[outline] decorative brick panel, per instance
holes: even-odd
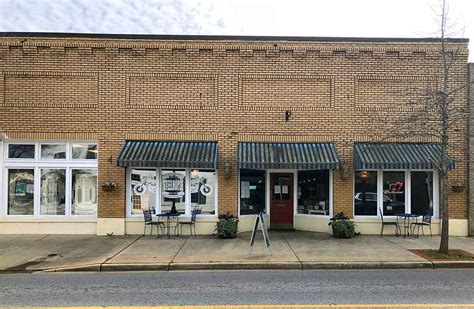
[[[316,110],[334,107],[334,79],[330,77],[318,76],[287,75],[282,76],[262,75],[251,75],[247,76],[240,76],[239,82],[240,96],[240,109],[259,110]]]
[[[168,109],[212,109],[217,107],[217,77],[210,75],[182,74],[131,74],[127,76],[127,106],[131,108],[139,107],[150,108],[154,108],[158,107]]]
[[[52,72],[34,72],[8,71],[4,73],[3,81],[4,85],[4,99],[2,103],[3,107],[21,107],[54,108],[93,108],[97,106],[98,98],[98,74],[90,73],[85,73],[63,72],[58,73]]]
[[[414,102],[418,103],[427,98],[421,93],[428,88],[436,89],[436,84],[434,79],[423,76],[407,76],[403,77],[399,76],[394,77],[386,76],[359,76],[355,78],[354,86],[355,92],[355,104],[356,108],[364,110],[394,111],[399,110],[411,110],[410,106],[410,102]]]

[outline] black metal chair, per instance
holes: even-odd
[[[158,229],[161,229],[163,235],[164,229],[163,231],[164,226],[164,222],[158,221],[153,221],[153,214],[155,213],[154,209],[150,209],[148,210],[143,210],[144,220],[144,234],[145,236],[146,229],[149,225],[150,227],[150,235],[152,235],[153,230],[153,226],[157,226],[157,236],[159,233]]]
[[[424,237],[424,228],[425,226],[429,227],[430,233],[431,238],[432,238],[432,234],[431,225],[432,218],[431,214],[425,214],[421,222],[412,222],[410,225],[410,227],[412,231],[412,235],[414,235],[415,228],[417,228],[417,232],[416,237],[419,237],[419,232],[421,226],[422,234]]]
[[[383,234],[384,226],[395,226],[395,235],[398,236],[401,234],[401,230],[399,225],[398,222],[390,222],[384,221],[382,209],[380,208],[379,207],[379,211],[381,219],[382,226],[380,236],[384,235]]]
[[[178,223],[180,227],[180,235],[183,235],[182,230],[184,225],[188,225],[190,228],[190,235],[193,235],[193,228],[194,230],[194,235],[196,238],[196,216],[201,213],[201,208],[194,208],[191,213],[191,217],[190,221],[178,222]]]

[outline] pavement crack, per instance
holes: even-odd
[[[123,248],[120,250],[115,254],[110,257],[107,258],[104,262],[100,263],[99,264],[99,271],[103,270],[102,269],[102,266],[115,257],[127,249],[141,238],[145,235],[141,235],[138,237]]]
[[[285,236],[284,232],[283,234],[282,232],[282,236],[285,241],[294,255],[298,261],[298,262],[300,265],[300,269],[303,270],[303,264],[301,260],[299,258],[294,250]]]
[[[168,270],[172,269],[171,268],[171,264],[174,263],[174,260],[179,253],[182,249],[186,243],[189,238],[189,235],[184,241],[180,247],[172,258],[168,264]]]

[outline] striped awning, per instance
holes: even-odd
[[[329,143],[264,143],[240,142],[238,151],[239,169],[314,169],[318,170],[327,169],[339,169],[339,159],[333,144]]]
[[[354,162],[356,170],[375,169],[437,169],[441,156],[441,144],[417,143],[356,143],[354,149]],[[454,169],[454,161],[449,157],[449,169]]]
[[[167,167],[190,168],[208,168],[217,169],[217,160],[218,146],[217,142],[202,142],[168,141],[127,141],[120,154],[117,160],[117,166],[121,166],[126,167],[130,166],[137,167]]]

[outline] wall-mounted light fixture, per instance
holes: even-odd
[[[224,165],[224,175],[226,179],[229,179],[231,175],[231,172],[232,168],[230,163],[228,162],[227,161]]]
[[[370,176],[368,171],[364,171],[366,170],[362,171],[359,174],[360,179],[365,182],[369,177]]]
[[[199,170],[198,169],[194,169],[191,171],[191,175],[193,176],[197,176],[199,172]]]
[[[286,122],[288,122],[292,114],[292,112],[288,110],[286,111],[285,112],[285,116]]]

